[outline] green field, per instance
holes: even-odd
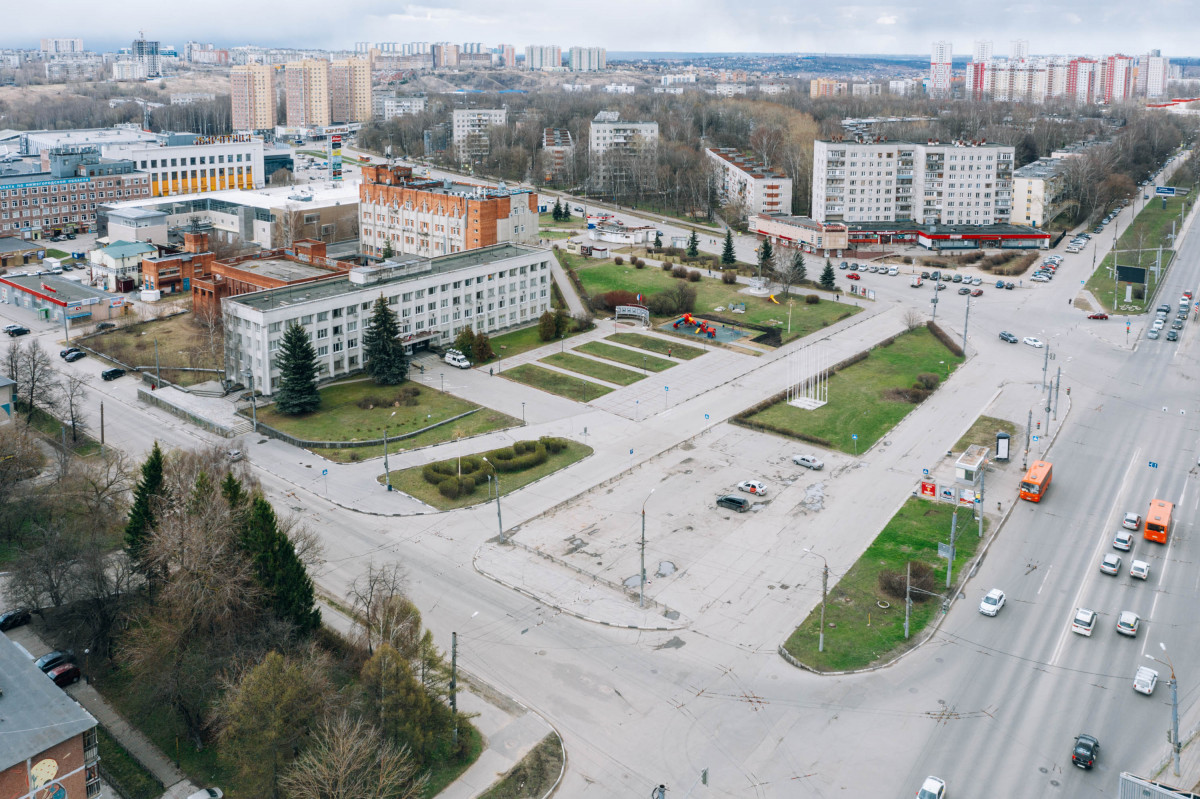
[[[1114,314],[1142,314],[1154,299],[1158,284],[1153,267],[1158,257],[1158,247],[1162,246],[1162,276],[1165,277],[1173,256],[1172,221],[1177,234],[1183,222],[1182,213],[1185,201],[1191,209],[1190,198],[1167,198],[1165,211],[1161,199],[1152,195],[1130,225],[1120,235],[1112,253],[1105,256],[1087,281],[1085,288],[1094,295],[1107,312]],[[1138,300],[1135,294],[1129,302],[1125,300],[1128,283],[1114,284],[1114,255],[1121,266],[1142,266],[1147,268],[1147,283],[1144,297]],[[1112,234],[1107,231],[1099,237]]]
[[[558,342],[545,342],[540,339],[538,325],[535,325],[498,335],[489,339],[493,350],[499,357],[487,360],[478,361],[468,355],[476,366],[485,365],[496,361],[523,353],[536,348]],[[567,332],[564,340],[568,340],[584,331]]]
[[[863,453],[911,412],[916,406],[908,400],[892,397],[892,389],[909,389],[923,372],[933,374],[944,381],[948,370],[961,363],[963,358],[952,355],[926,328],[922,327],[901,335],[890,345],[872,349],[867,358],[836,373],[828,380],[828,403],[815,410],[804,410],[781,401],[749,417],[746,421],[770,426],[776,432],[786,431],[805,434],[828,442],[831,447],[847,453]]]
[[[540,359],[541,362],[621,386],[629,385],[643,379],[645,375],[625,369],[570,353],[555,353]]]
[[[593,356],[607,359],[647,371],[659,372],[674,366],[676,361],[659,358],[654,356],[636,352],[599,341],[590,341],[573,348],[579,351]]]
[[[613,391],[612,388],[530,364],[523,364],[503,371],[503,376],[518,382],[577,401],[588,402]]]
[[[546,228],[565,229],[573,229],[577,230],[586,228],[586,221],[575,212],[569,220],[559,221],[554,220],[551,213],[543,213],[539,215],[539,228],[544,231]]]
[[[914,593],[910,621],[910,638],[905,641],[903,591],[897,596],[883,592],[878,578],[886,570],[904,576],[908,562],[923,562],[933,569],[931,593],[946,593],[946,561],[938,556],[938,542],[949,542],[954,506],[911,497],[888,523],[854,565],[843,576],[831,575],[831,586],[826,603],[824,652],[818,652],[821,612],[819,603],[788,639],[784,647],[796,659],[817,671],[840,671],[860,668],[888,661],[918,640],[923,629],[941,612],[941,597]],[[978,526],[969,507],[958,511],[953,580],[960,584],[967,565],[979,545]],[[880,608],[881,601],[890,607]]]
[[[389,472],[393,489],[414,497],[440,510],[449,510],[479,504],[487,501],[489,497],[488,483],[476,487],[473,493],[450,500],[441,494],[436,485],[427,482],[422,475],[423,465]],[[501,496],[505,496],[541,478],[574,464],[592,453],[594,449],[570,440],[567,449],[557,453],[550,454],[545,462],[535,467],[519,472],[506,472],[501,474],[499,481]],[[482,454],[475,452],[464,452],[462,456]],[[384,476],[380,474],[379,482],[384,483]]]
[[[670,351],[670,357],[687,361],[704,354],[705,350],[636,333],[615,333],[604,338],[608,340],[627,346],[667,355]]]
[[[714,310],[719,307],[728,309],[731,303],[745,303],[746,310],[736,318],[752,324],[779,328],[785,342],[804,336],[860,311],[860,307],[835,300],[837,295],[809,287],[793,288],[789,330],[789,307],[785,298],[777,297],[779,305],[767,297],[759,297],[741,293],[745,284],[723,284],[717,271],[709,278],[707,268],[699,268],[702,278],[699,282],[687,284],[697,291],[695,316],[702,318],[709,312],[720,313],[728,318],[732,314]],[[611,260],[576,259],[573,255],[563,262],[574,266],[577,277],[589,295],[594,296],[621,289],[649,296],[673,287],[679,279],[656,267],[637,269],[627,264],[617,265]],[[818,276],[824,262],[813,258],[808,265],[810,277]],[[804,296],[812,293],[822,298],[820,303],[810,305],[805,303]]]

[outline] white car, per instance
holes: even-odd
[[[1130,530],[1137,531],[1140,527],[1142,519],[1138,514],[1129,512],[1125,514],[1122,522],[1122,526]]]
[[[945,795],[946,785],[944,781],[939,778],[932,776],[928,776],[924,781],[921,788],[917,793],[917,799],[944,799]]]
[[[765,486],[761,481],[755,480],[746,480],[738,484],[737,488],[742,491],[759,496],[765,496],[767,490]]]
[[[983,598],[979,607],[980,614],[991,616],[995,617],[1004,606],[1006,601],[1006,597],[1003,591],[995,587]]]
[[[447,352],[444,358],[445,363],[463,369],[467,369],[471,368],[471,363],[461,353],[455,352]]]
[[[1050,278],[1040,274],[1035,274],[1030,278],[1032,282],[1049,282]]]
[[[1101,572],[1106,574],[1115,576],[1119,573],[1121,566],[1122,558],[1114,553],[1109,553],[1104,556],[1100,568]]]
[[[1158,331],[1162,329],[1165,325],[1165,319],[1159,318],[1154,321],[1152,325],[1152,330]]]
[[[1142,580],[1147,580],[1150,572],[1150,567],[1147,561],[1135,560],[1131,563],[1130,576]]]
[[[1022,340],[1024,344],[1031,346],[1035,348],[1042,348],[1045,346],[1043,342],[1037,338],[1033,337],[1025,336]]]
[[[1158,679],[1158,672],[1150,667],[1144,666],[1140,666],[1136,671],[1133,685],[1134,690],[1145,695],[1152,695],[1155,689]]]
[[[1092,610],[1085,608],[1077,608],[1074,618],[1071,625],[1071,630],[1079,634],[1090,637],[1094,629],[1097,614]]]
[[[1140,617],[1135,613],[1131,611],[1122,611],[1119,616],[1116,626],[1117,633],[1132,637],[1136,637],[1140,626]]]
[[[1113,548],[1124,551],[1130,551],[1133,544],[1133,537],[1129,532],[1119,531],[1114,535]]]
[[[795,464],[803,466],[812,470],[822,470],[824,465],[817,457],[810,455],[793,454],[792,459]]]
[[[223,799],[224,795],[221,789],[217,788],[206,788],[191,794],[186,799]]]
[[[23,326],[15,324],[9,324],[4,327],[2,332],[7,333],[13,330],[19,329]]]

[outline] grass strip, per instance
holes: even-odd
[[[645,375],[570,353],[555,353],[539,360],[547,364],[619,385],[626,386],[643,379]]]
[[[581,402],[589,402],[612,391],[609,387],[530,364],[521,365],[505,370],[502,376],[541,390]]]
[[[648,371],[661,372],[676,365],[676,361],[664,359],[597,341],[590,341],[573,348],[579,351],[593,356],[607,359]]]
[[[662,340],[654,337],[636,333],[614,333],[604,338],[617,343],[665,355],[670,351],[670,357],[677,358],[681,360],[689,360],[704,354],[705,350],[667,340]]]

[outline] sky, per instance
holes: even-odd
[[[20,3],[5,12],[0,47],[38,48],[40,37],[82,37],[88,50],[108,50],[127,45],[141,28],[148,38],[182,49],[187,40],[212,42],[221,48],[245,44],[350,50],[357,41],[481,42],[487,47],[506,42],[521,50],[528,44],[602,46],[611,51],[797,52],[925,54],[934,40],[950,39],[956,54],[970,54],[975,39],[991,38],[997,55],[1007,55],[1011,39],[1029,39],[1031,54],[1141,54],[1159,48],[1165,56],[1200,56],[1200,0],[1088,0],[1041,0],[1037,2],[917,0],[901,3],[816,3],[799,0],[463,0],[425,0],[416,4],[393,0],[206,0],[199,6],[171,0],[129,0],[101,5],[92,0],[54,0],[52,15],[35,3]]]

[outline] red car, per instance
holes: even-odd
[[[970,296],[975,297],[982,296],[984,292],[979,288],[975,288],[970,292]]]
[[[60,688],[78,682],[81,677],[81,672],[77,665],[71,663],[67,663],[54,668],[46,673]]]
[[[1105,320],[1109,318],[1108,314],[1100,312],[1089,314],[1087,318],[1090,319]]]
[[[855,272],[856,273],[849,273],[846,277],[851,280],[860,280],[861,278],[859,274]]]

